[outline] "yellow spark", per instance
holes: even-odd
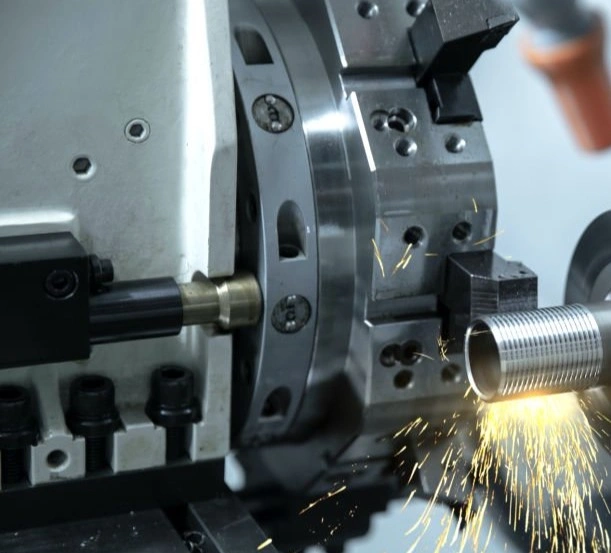
[[[475,198],[472,198],[472,200],[474,208],[475,213],[478,213],[478,205]]]
[[[313,508],[320,503],[333,497],[338,495],[343,492],[347,490],[347,486],[345,485],[340,488],[336,490],[332,490],[328,492],[324,495],[311,503],[300,511],[298,515],[302,515]]]
[[[390,231],[389,227],[383,219],[380,219],[380,223],[381,225],[387,233]]]
[[[385,278],[385,270],[384,265],[379,248],[375,240],[372,237],[371,241],[373,245],[374,250],[374,254],[380,268],[383,278]]]
[[[402,257],[397,264],[394,269],[392,275],[395,275],[398,271],[406,268],[411,258],[410,252],[414,244],[408,244],[404,253]]]
[[[412,354],[415,356],[427,359],[432,361],[436,360],[434,358],[426,354],[418,352],[413,352]]]
[[[402,513],[407,507],[413,498],[416,492],[416,489],[414,489],[410,494],[406,500],[401,510]]]
[[[429,253],[425,253],[425,257],[438,257],[439,255],[438,253],[434,253],[428,252]]]
[[[264,549],[272,544],[272,540],[273,539],[269,538],[263,542],[257,547],[257,551],[260,551]]]
[[[476,246],[482,245],[504,234],[505,230],[501,230],[490,236],[485,238],[479,241],[474,243],[473,245]]]
[[[448,349],[449,340],[444,340],[441,335],[439,335],[437,341],[439,352],[439,354],[441,361],[445,362],[449,362],[450,361],[447,355]]]
[[[403,264],[401,268],[403,270],[405,270],[409,264],[413,256],[413,254],[410,254],[406,260]]]
[[[484,528],[489,522],[485,511],[495,500],[494,490],[497,484],[505,484],[504,497],[509,515],[506,523],[516,532],[524,532],[529,538],[531,551],[541,550],[546,539],[550,553],[583,553],[588,550],[603,552],[611,550],[609,532],[605,529],[599,514],[593,507],[592,494],[601,494],[603,480],[596,475],[595,469],[598,447],[593,433],[575,395],[564,394],[479,406],[477,426],[479,441],[471,460],[469,476],[457,478],[456,468],[461,460],[465,463],[465,449],[461,442],[450,440],[441,461],[442,474],[428,506],[415,525],[404,534],[409,535],[417,531],[410,551],[415,551],[431,521],[430,511],[441,495],[449,497],[462,492],[467,499],[455,517],[447,517],[438,536],[436,552],[449,545],[453,551],[464,552],[470,543],[475,551],[487,551],[494,527]],[[457,416],[443,422],[451,427],[445,434],[452,438],[458,435]],[[595,515],[596,522],[588,527],[589,514]],[[410,480],[421,465],[415,464]],[[477,499],[483,491],[483,501]],[[458,524],[451,531],[450,524]],[[459,527],[464,529],[459,538]]]

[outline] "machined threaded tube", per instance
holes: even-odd
[[[468,375],[471,385],[479,397],[486,401],[495,401],[520,396],[582,390],[609,383],[611,372],[611,302],[587,306],[576,305],[548,308],[526,312],[517,312],[483,316],[473,322],[466,335],[465,351]]]

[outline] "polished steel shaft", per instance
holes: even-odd
[[[472,387],[479,397],[486,401],[495,401],[520,396],[582,390],[609,383],[611,372],[611,304],[604,303],[587,306],[575,305],[549,308],[526,312],[505,313],[481,317],[472,324],[466,335],[465,351],[468,376]]]

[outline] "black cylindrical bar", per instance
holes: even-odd
[[[105,291],[90,297],[90,344],[98,344],[175,335],[179,333],[183,324],[183,310],[180,289],[172,278],[152,279],[121,282],[111,285]]]

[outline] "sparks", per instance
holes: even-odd
[[[481,240],[474,243],[472,245],[477,246],[482,245],[504,234],[505,230],[501,230],[490,236],[485,238]]]
[[[347,490],[347,486],[345,485],[336,490],[332,490],[328,492],[324,495],[311,503],[300,511],[298,515],[302,515],[313,508],[320,503],[338,495]]]
[[[478,206],[477,202],[475,198],[472,198],[472,201],[474,208],[475,213],[478,213]]]
[[[272,540],[273,539],[269,538],[263,542],[257,547],[257,551],[260,551],[264,549],[272,544]]]
[[[447,546],[462,552],[469,542],[476,551],[486,551],[490,545],[493,529],[485,511],[495,502],[495,489],[504,484],[504,497],[508,513],[507,524],[516,532],[523,532],[528,536],[531,551],[540,550],[546,541],[549,553],[580,553],[590,550],[597,552],[609,551],[610,537],[597,510],[593,506],[593,495],[601,493],[601,479],[596,475],[595,466],[598,448],[594,435],[575,395],[565,394],[491,404],[479,404],[477,426],[479,441],[472,459],[466,457],[464,446],[450,438],[458,435],[457,416],[443,422],[451,427],[447,433],[448,445],[441,461],[441,476],[428,506],[416,524],[404,534],[415,533],[412,551],[430,526],[432,508],[442,495],[448,497],[460,494],[467,499],[454,517],[446,517],[438,534],[437,551]],[[457,478],[456,467],[470,461],[468,476]],[[415,464],[410,479],[423,466]],[[590,520],[597,521],[588,526]]]
[[[439,352],[439,356],[442,362],[448,362],[450,361],[447,355],[448,351],[449,340],[444,340],[441,335],[439,337],[438,335],[437,343]]]
[[[410,252],[414,244],[409,243],[402,257],[397,264],[394,269],[392,275],[396,274],[400,270],[404,270],[407,266],[411,260],[412,256]]]
[[[374,250],[374,254],[380,268],[383,278],[385,278],[385,270],[383,262],[379,248],[375,240],[372,237],[371,241],[373,245]]]

